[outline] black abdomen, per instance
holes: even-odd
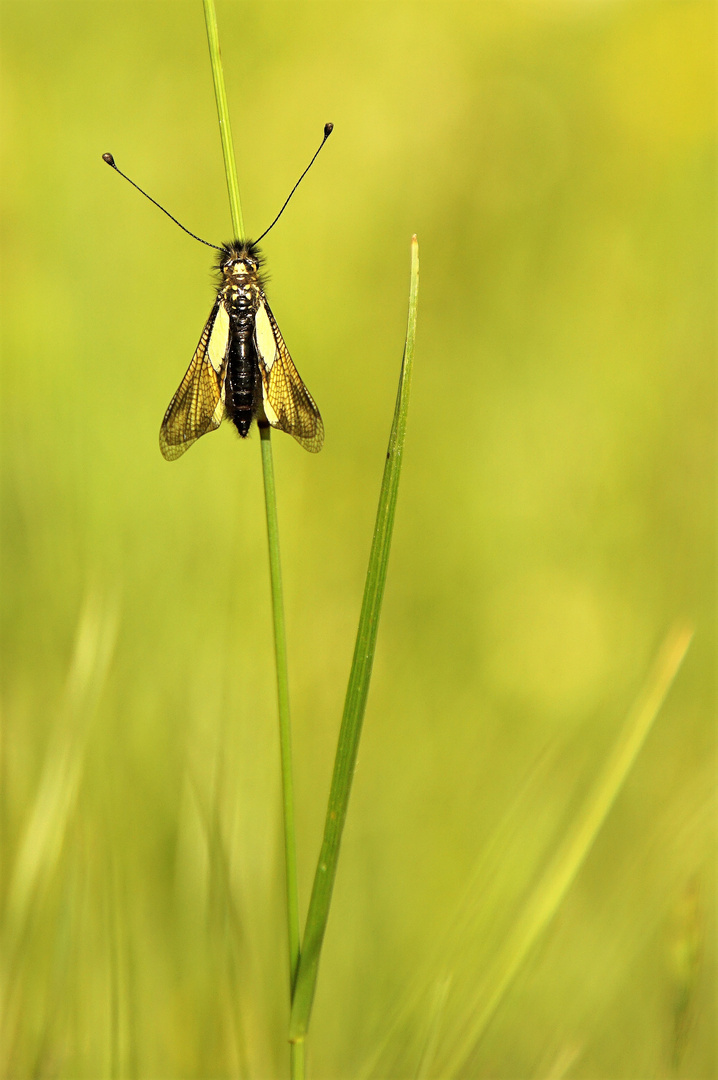
[[[258,392],[259,369],[254,342],[254,314],[243,313],[239,315],[231,314],[230,319],[231,328],[228,363],[225,384],[225,406],[228,417],[235,425],[241,437],[247,437],[255,412],[256,396]]]

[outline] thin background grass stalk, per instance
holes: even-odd
[[[0,1003],[0,1042],[7,1062],[11,1061],[23,1006],[23,969],[26,942],[33,918],[44,906],[53,883],[57,880],[82,781],[88,737],[106,681],[116,643],[119,621],[117,600],[97,595],[94,591],[88,594],[79,619],[73,656],[61,711],[50,736],[35,799],[27,820],[10,877],[5,906],[2,947],[3,967],[3,991]]]
[[[611,753],[570,828],[532,893],[503,945],[495,963],[478,989],[474,1001],[470,1005],[471,1022],[442,1066],[444,1075],[460,1075],[465,1070],[478,1043],[531,949],[555,915],[593,845],[648,735],[687,652],[693,632],[689,625],[677,625],[669,632],[660,649],[642,690],[630,711]]]
[[[289,985],[291,998],[299,960],[300,939],[296,848],[286,638],[279,546],[278,522],[270,430],[268,426],[260,426],[260,434],[269,552],[271,591],[277,683],[283,800],[289,961]],[[232,137],[221,58],[216,14],[213,0],[203,0],[204,10],[233,230],[237,238],[245,239]],[[293,1080],[300,1080],[304,1075],[304,1046],[291,1046],[291,1073]]]

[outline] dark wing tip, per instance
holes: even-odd
[[[161,453],[164,459],[168,461],[173,461],[179,458],[196,440],[187,441],[178,443],[169,441],[167,432],[163,424],[159,436],[159,444]]]
[[[311,453],[318,453],[323,447],[325,431],[322,419],[312,400],[314,408],[313,419],[314,420],[313,429],[309,432],[289,432],[300,444],[304,449]]]

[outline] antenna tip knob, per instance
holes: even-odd
[[[324,138],[327,139],[333,130],[334,125],[330,121],[324,125]]]
[[[108,152],[102,154],[102,160],[106,162],[109,166],[115,167],[115,163],[114,158],[112,154]]]

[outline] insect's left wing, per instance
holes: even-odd
[[[222,299],[218,296],[189,367],[167,410],[161,425],[159,442],[162,455],[168,460],[176,460],[202,435],[217,428],[225,416],[224,393],[230,325],[228,314]]]
[[[255,338],[262,380],[264,409],[268,422],[274,427],[291,435],[309,452],[318,452],[322,447],[324,436],[324,427],[319,411],[295,367],[266,299],[262,296],[255,318]]]

